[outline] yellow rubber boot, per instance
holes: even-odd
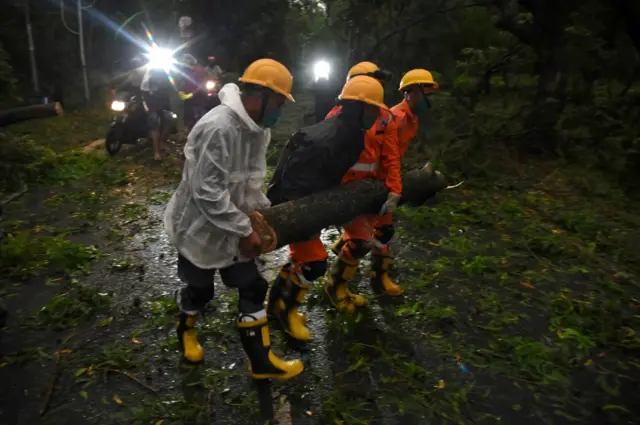
[[[384,251],[376,248],[372,251],[371,262],[372,267],[371,278],[371,285],[374,292],[384,294],[390,296],[398,296],[402,295],[404,291],[402,287],[397,284],[389,277],[388,273],[391,259],[388,253],[388,249]]]
[[[349,288],[347,283],[346,291],[347,295],[355,306],[355,307],[360,308],[366,306],[366,298],[363,296],[359,294],[352,292]]]
[[[266,311],[262,310],[258,312],[249,314],[242,314],[237,324],[242,344],[245,352],[249,360],[249,368],[252,378],[257,380],[270,379],[288,380],[297,376],[304,371],[304,366],[301,360],[284,360],[278,357],[271,349],[269,329],[267,323]]]
[[[348,287],[348,282],[353,279],[357,271],[358,261],[347,254],[344,254],[344,249],[333,266],[329,277],[325,285],[325,293],[330,302],[340,311],[353,312],[356,307],[361,307],[366,305],[366,299],[360,295],[355,294],[350,291]]]
[[[347,285],[346,290],[348,296],[353,304],[358,308],[362,307],[366,305],[366,299],[361,295],[352,292]],[[342,233],[339,239],[333,244],[331,249],[333,253],[339,256],[342,250],[346,243],[344,239]]]
[[[184,313],[181,313],[176,329],[177,334],[181,349],[185,360],[191,363],[197,364],[202,362],[204,358],[204,351],[197,339],[195,327],[196,319],[196,315],[188,315]]]
[[[298,309],[303,302],[310,285],[302,282],[296,273],[291,272],[290,266],[283,266],[271,290],[267,311],[269,315],[277,320],[287,334],[298,341],[307,342],[311,340],[311,335],[310,331],[306,326],[306,317]]]

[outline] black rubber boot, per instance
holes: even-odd
[[[387,250],[383,251],[376,248],[372,251],[371,262],[371,285],[374,292],[380,294],[384,294],[390,296],[399,296],[403,294],[404,290],[389,277],[388,272],[389,272],[391,259]]]
[[[298,341],[307,342],[311,340],[311,335],[309,330],[306,326],[306,317],[298,309],[304,300],[304,298],[310,287],[301,282],[297,275],[291,272],[291,268],[287,266],[283,266],[272,288],[271,293],[269,298],[268,311],[269,316],[276,319],[284,331],[290,336]]]
[[[325,285],[325,293],[331,304],[340,311],[353,312],[356,307],[363,307],[366,303],[366,299],[360,295],[352,293],[349,289],[348,282],[354,278],[356,273],[359,261],[343,253],[346,251],[342,250],[338,258],[331,268],[330,275]]]
[[[293,378],[300,374],[304,370],[304,366],[301,360],[284,360],[275,355],[271,349],[269,330],[265,310],[260,311],[252,314],[242,314],[237,324],[240,337],[244,350],[249,360],[249,367],[252,378],[257,380],[270,379],[288,380]]]

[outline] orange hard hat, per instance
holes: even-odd
[[[388,110],[390,109],[384,104],[384,90],[382,84],[377,80],[375,78],[363,75],[359,75],[348,80],[345,84],[339,97],[340,100],[350,100],[359,101]]]
[[[289,100],[295,102],[291,94],[293,78],[289,70],[284,65],[277,61],[270,59],[259,59],[248,66],[239,80],[241,82],[263,86],[268,88],[284,96]]]

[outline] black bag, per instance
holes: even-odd
[[[302,128],[290,138],[283,150],[267,191],[267,196],[273,205],[289,201],[335,187],[340,184],[343,177],[347,172],[357,161],[364,148],[364,132],[362,128],[362,104],[358,102],[344,104],[341,111],[335,116],[308,127]]]

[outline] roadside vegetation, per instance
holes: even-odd
[[[369,308],[352,315],[335,314],[323,301],[322,281],[310,292],[307,313],[314,339],[305,351],[290,346],[280,332],[272,331],[273,346],[281,355],[302,357],[309,366],[301,378],[272,387],[279,425],[548,424],[633,425],[640,416],[640,229],[638,185],[640,174],[640,58],[639,11],[633,2],[528,0],[495,2],[392,0],[349,0],[279,2],[255,0],[249,15],[244,4],[185,1],[198,28],[207,28],[206,44],[229,75],[237,75],[251,60],[269,54],[293,70],[295,104],[287,104],[273,133],[267,164],[275,166],[282,146],[313,108],[310,73],[316,59],[328,60],[338,90],[349,67],[361,60],[372,60],[395,74],[385,88],[387,105],[399,103],[398,82],[411,68],[429,68],[441,86],[404,160],[405,171],[423,166],[427,159],[457,187],[440,193],[425,206],[399,208],[393,275],[405,289],[404,297],[392,300],[374,297],[368,286],[368,263],[361,264],[356,288],[369,297]],[[93,105],[82,109],[77,39],[57,20],[59,4],[31,8],[42,92],[59,87],[68,95],[64,115],[0,127],[0,230],[0,297],[10,314],[0,336],[0,423],[174,425],[259,424],[257,397],[234,326],[237,295],[216,281],[216,295],[198,329],[207,354],[203,368],[181,364],[175,331],[176,252],[163,230],[162,213],[181,175],[184,133],[172,138],[160,163],[153,162],[148,143],[124,148],[116,157],[106,157],[102,143],[108,118],[102,101],[113,76],[119,74],[128,40],[95,20],[96,13],[136,36],[142,20],[156,28],[175,28],[173,2],[158,1],[146,14],[135,3],[115,1],[86,4],[86,39]],[[30,66],[25,50],[23,8],[6,5],[7,24],[0,28],[0,106],[11,107],[31,102]],[[287,255],[286,249],[260,258],[264,274],[271,280]],[[330,228],[322,235],[327,245],[338,235]]]

